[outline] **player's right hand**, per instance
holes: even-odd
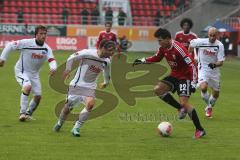
[[[191,86],[190,91],[193,93],[197,92],[196,91],[197,84],[195,82],[191,82]]]
[[[65,80],[69,78],[70,76],[70,72],[72,71],[66,70],[63,72],[63,79]]]
[[[209,68],[213,69],[217,67],[215,63],[209,63],[208,66]]]
[[[4,66],[4,62],[6,61],[0,59],[0,67],[3,67]]]
[[[134,63],[133,61],[133,66],[145,63],[146,62],[142,59],[135,59]]]

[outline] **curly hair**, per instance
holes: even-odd
[[[188,23],[190,27],[190,30],[193,26],[193,21],[189,18],[185,18],[181,20],[180,25],[182,29],[184,24],[184,23]]]

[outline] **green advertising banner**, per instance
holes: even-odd
[[[36,25],[17,24],[0,24],[0,34],[5,35],[34,35]],[[66,26],[56,25],[49,25],[47,26],[48,30],[48,36],[66,36]]]

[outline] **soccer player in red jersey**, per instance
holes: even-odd
[[[191,19],[187,18],[185,18],[181,20],[180,25],[182,29],[182,31],[177,32],[175,36],[175,40],[179,42],[187,49],[188,49],[190,42],[192,39],[196,39],[197,37],[197,35],[191,31],[192,27],[193,27],[193,23]],[[193,58],[195,57],[194,53],[192,53]]]
[[[196,128],[195,138],[200,138],[206,134],[205,131],[201,125],[196,111],[190,103],[188,102],[191,94],[191,92],[195,92],[195,90],[197,79],[197,75],[196,66],[194,61],[192,57],[187,50],[183,45],[176,41],[171,39],[171,35],[169,31],[165,29],[159,28],[154,35],[158,40],[160,47],[156,54],[150,57],[140,59],[136,59],[132,65],[140,64],[158,62],[165,58],[170,66],[171,68],[171,73],[160,81],[155,87],[154,90],[157,96],[165,102],[177,109],[178,109],[179,113],[179,118],[181,119],[185,117],[187,113],[192,120]],[[179,102],[176,101],[173,96],[169,93],[170,91],[173,93],[177,91],[179,98]]]
[[[106,29],[105,31],[101,31],[99,34],[98,39],[96,45],[97,50],[99,47],[100,42],[104,39],[113,41],[114,42],[117,44],[117,35],[111,31],[112,27],[112,23],[110,22],[106,22],[105,25],[105,29]]]

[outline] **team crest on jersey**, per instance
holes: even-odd
[[[192,62],[190,58],[188,57],[187,57],[183,60],[188,64],[190,64]]]

